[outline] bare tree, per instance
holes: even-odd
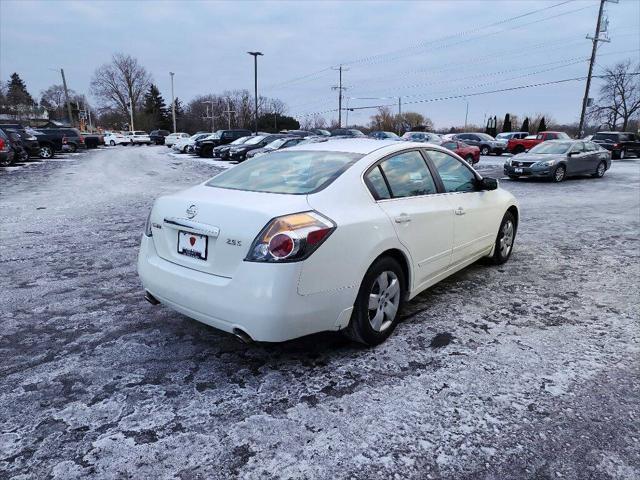
[[[129,102],[131,101],[135,118],[135,112],[141,105],[143,97],[151,82],[151,76],[143,66],[132,56],[118,53],[113,55],[111,63],[104,64],[95,71],[90,85],[91,91],[102,102],[102,106],[117,110],[125,116],[129,116]]]
[[[640,82],[637,72],[640,66],[633,68],[631,60],[627,60],[605,70],[604,78],[605,82],[600,88],[598,102],[589,110],[589,117],[594,120],[607,125],[612,130],[616,130],[618,125],[622,123],[621,130],[626,131],[630,121],[640,110]]]

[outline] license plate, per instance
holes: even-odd
[[[523,169],[521,168],[515,168],[515,173],[523,173]]]
[[[208,240],[208,236],[182,231],[178,231],[178,253],[195,258],[206,260],[207,258]]]

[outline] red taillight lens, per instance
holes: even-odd
[[[68,141],[67,137],[65,136],[63,136],[62,141],[63,144],[66,144]]]
[[[288,262],[304,260],[310,256],[329,236],[336,228],[335,224],[329,219],[314,211],[309,211],[275,218],[266,225],[251,245],[246,261],[263,262]]]
[[[82,143],[80,144],[84,143],[85,140],[84,139],[81,135],[79,138],[79,143]]]
[[[5,139],[0,138],[0,151],[4,151],[5,149],[6,144],[4,140]]]

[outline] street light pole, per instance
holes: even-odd
[[[174,87],[174,72],[169,72],[170,74],[171,80],[171,84],[172,106],[172,115],[173,129],[173,133],[176,133],[176,121],[175,108]]]
[[[74,125],[71,104],[69,98],[67,85],[64,71],[61,67],[60,71],[62,78],[63,82],[63,86],[65,97],[65,101],[67,105],[67,109],[69,118],[69,123],[72,128]]]
[[[465,121],[464,128],[466,132],[467,127],[468,115],[469,103],[468,99],[465,98],[466,104]]]
[[[257,51],[255,52],[246,52],[254,57],[254,89],[255,101],[254,124],[254,129],[256,136],[258,132],[258,101],[257,78],[257,56],[263,56],[263,53]]]

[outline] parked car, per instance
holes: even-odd
[[[496,140],[503,140],[507,142],[512,138],[517,139],[523,139],[529,135],[529,132],[501,132],[503,133],[499,133],[495,136]]]
[[[86,147],[83,136],[79,130],[74,128],[69,128],[51,127],[49,128],[41,128],[35,131],[40,132],[45,135],[49,135],[53,143],[55,151],[62,151],[75,152]],[[41,141],[40,135],[35,134],[41,146],[41,154],[42,152],[42,145],[47,143],[44,137]]]
[[[441,137],[434,133],[426,132],[406,132],[401,138],[404,140],[414,142],[429,143],[437,145],[441,145],[442,141]]]
[[[507,151],[515,155],[524,152],[541,143],[550,140],[569,140],[570,138],[565,132],[544,131],[534,135],[527,136],[523,139],[519,139],[513,138],[508,141],[507,147]]]
[[[480,159],[480,150],[478,146],[472,146],[468,145],[463,142],[454,140],[444,141],[441,145],[442,147],[454,152],[458,155],[463,158],[471,165],[478,163]]]
[[[101,145],[105,145],[104,136],[98,133],[84,132],[80,132],[83,137],[87,149],[99,148],[97,147]]]
[[[191,152],[196,141],[200,139],[204,138],[210,135],[210,133],[207,132],[203,133],[198,133],[186,138],[181,138],[172,145],[172,149],[178,152],[185,153]]]
[[[165,142],[165,137],[169,135],[170,133],[169,131],[165,130],[154,130],[150,132],[149,136],[152,142],[156,145],[163,145]]]
[[[164,138],[164,144],[169,148],[173,146],[178,140],[189,138],[190,136],[188,133],[180,132],[176,133],[172,133],[168,135]]]
[[[11,146],[9,137],[0,127],[0,166],[4,167],[9,166],[14,162],[15,157],[15,153]]]
[[[279,133],[291,136],[296,136],[305,137],[312,136],[316,135],[313,132],[304,130],[284,130],[280,132]]]
[[[39,156],[40,152],[40,148],[39,143],[37,137],[27,130],[31,130],[21,124],[2,123],[0,126],[5,132],[11,131],[16,133],[20,135],[23,148],[27,151],[29,156]]]
[[[339,128],[340,129],[333,129],[330,133],[332,137],[340,137],[361,138],[367,137],[361,131],[357,129],[353,129]]]
[[[228,144],[223,145],[219,145],[213,148],[213,154],[212,154],[214,158],[220,158],[223,160],[228,160],[229,153],[228,152],[230,148],[237,145],[241,145],[253,137],[249,135],[250,136],[241,137]]]
[[[220,145],[228,144],[242,137],[249,136],[251,135],[251,131],[246,129],[233,129],[231,130],[220,130],[202,140],[197,141],[194,146],[195,153],[202,157],[212,157],[213,153],[213,148]]]
[[[105,145],[113,146],[125,144],[124,145],[130,144],[130,139],[121,133],[115,132],[108,132],[110,133],[105,133],[104,137]]]
[[[488,155],[492,154],[501,155],[507,148],[507,140],[498,140],[491,136],[485,133],[475,132],[470,132],[468,133],[460,133],[453,136],[454,140],[459,140],[469,145],[476,146],[480,148],[481,155]]]
[[[368,134],[369,138],[372,138],[382,140],[400,140],[402,139],[398,135],[393,132],[381,131],[373,131]]]
[[[311,131],[314,135],[321,136],[331,136],[331,132],[325,129],[312,129]]]
[[[628,154],[634,154],[636,157],[640,155],[640,136],[630,132],[597,132],[593,137],[593,142],[605,149],[611,151],[613,159],[622,159],[626,158]]]
[[[535,146],[528,152],[515,155],[506,161],[504,165],[504,173],[513,179],[523,177],[548,178],[556,182],[561,182],[569,176],[584,175],[590,175],[596,178],[601,178],[611,165],[611,153],[601,148],[596,143],[570,139],[568,140],[549,140]]]
[[[123,132],[124,136],[128,139],[130,145],[151,145],[152,143],[150,136],[146,132],[142,131],[130,131],[126,132]]]
[[[229,160],[242,161],[247,158],[247,153],[251,151],[251,150],[260,149],[277,139],[285,137],[287,135],[279,134],[268,134],[266,135],[259,135],[254,137],[240,145],[234,146],[229,149]]]
[[[511,193],[498,187],[496,179],[482,178],[473,168],[445,149],[433,145],[368,139],[348,139],[301,145],[252,159],[188,190],[158,198],[147,218],[138,259],[138,270],[148,302],[159,303],[206,324],[231,333],[246,341],[279,342],[317,332],[343,330],[350,338],[368,345],[380,344],[391,334],[398,322],[403,303],[434,284],[484,257],[497,265],[507,262],[512,252],[519,217],[517,201]]]
[[[291,137],[285,137],[274,140],[266,145],[262,148],[258,148],[247,152],[246,157],[247,159],[264,154],[269,153],[274,151],[291,147],[296,145],[304,141],[305,137],[295,136]]]

